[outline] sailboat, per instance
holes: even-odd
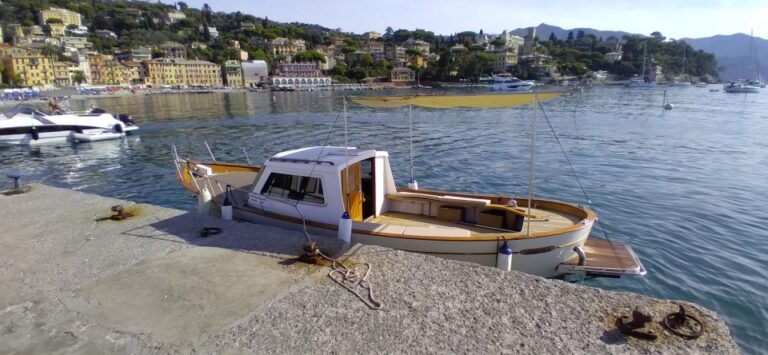
[[[751,31],[750,40],[750,55],[752,55],[754,59],[755,65],[756,79],[740,80],[730,82],[724,85],[723,91],[729,93],[758,93],[760,88],[765,88],[765,83],[761,80],[756,51],[754,47],[754,38]]]
[[[553,99],[562,93],[540,93],[452,96],[352,97],[353,102],[367,107],[394,108],[409,106],[432,108],[503,108],[533,104],[530,185],[528,196],[503,196],[491,193],[467,193],[420,189],[413,183],[407,187],[396,187],[388,152],[379,149],[347,146],[345,133],[345,146],[318,146],[299,148],[277,153],[260,165],[205,162],[181,159],[174,148],[176,178],[183,187],[204,199],[211,195],[214,206],[232,205],[235,219],[305,230],[311,234],[334,236],[356,243],[371,244],[507,269],[513,269],[544,277],[564,277],[569,275],[618,277],[625,275],[643,275],[646,271],[630,246],[616,241],[589,239],[590,232],[598,217],[592,209],[567,202],[534,197],[533,160],[535,156],[535,106],[537,102]],[[345,99],[344,109],[345,127],[347,107]],[[343,226],[351,226],[347,235]]]
[[[753,31],[751,31],[750,36],[750,53],[753,57],[755,66],[756,78],[752,80],[748,80],[747,83],[751,85],[756,86],[760,88],[766,88],[766,83],[762,80],[761,76],[759,63],[758,58],[757,51],[754,44],[754,40]]]
[[[643,46],[643,58],[641,76],[632,78],[626,86],[627,87],[655,87],[655,83],[648,80],[646,73],[646,69],[647,51],[646,44],[644,41]]]
[[[684,50],[682,60],[682,73],[683,81],[673,81],[668,83],[669,86],[690,86],[692,85],[690,81],[690,79],[686,72],[686,49],[684,46]]]

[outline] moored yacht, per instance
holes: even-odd
[[[60,113],[46,114],[41,107],[24,104],[19,104],[4,116],[0,118],[0,145],[27,145],[83,141],[87,142],[119,138],[138,129],[131,118],[126,115],[118,115],[118,118],[100,109],[93,109],[84,114]]]
[[[525,81],[506,73],[501,74],[494,74],[492,77],[492,86],[493,90],[500,91],[530,91],[534,87],[535,83],[532,81]]]

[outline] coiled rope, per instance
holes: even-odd
[[[289,206],[293,206],[301,217],[302,222],[303,232],[307,240],[303,248],[307,256],[319,256],[327,260],[332,262],[331,271],[327,274],[331,280],[343,287],[353,294],[372,310],[379,310],[383,308],[383,303],[375,298],[374,294],[373,287],[368,280],[372,268],[371,264],[366,262],[350,267],[337,259],[328,256],[321,252],[317,246],[316,242],[311,239],[307,229],[305,217],[298,207],[298,205],[276,200],[273,201],[282,202]],[[233,190],[245,192],[247,194],[251,192],[237,187],[229,187]],[[213,187],[210,177],[206,175],[205,180]],[[220,189],[224,191],[219,182],[214,180]],[[233,194],[233,204],[238,204]],[[264,206],[261,207],[264,212]],[[359,289],[363,289],[362,293]]]

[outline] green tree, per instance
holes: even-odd
[[[293,56],[293,60],[299,62],[316,62],[327,63],[324,55],[316,51],[310,50],[300,52]]]
[[[72,75],[71,79],[74,84],[79,85],[86,82],[86,77],[83,71],[75,71]]]

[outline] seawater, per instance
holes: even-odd
[[[745,353],[761,353],[768,349],[768,276],[768,227],[768,91],[757,94],[731,94],[710,91],[711,87],[630,88],[594,87],[544,103],[536,112],[535,195],[592,205],[598,211],[601,227],[611,239],[631,244],[649,271],[646,277],[587,280],[584,284],[619,291],[631,291],[654,297],[695,302],[720,313]],[[252,93],[236,92],[219,94],[135,96],[74,100],[72,109],[84,109],[93,104],[113,112],[131,113],[141,127],[139,134],[122,140],[72,145],[0,148],[0,171],[22,171],[24,179],[109,196],[193,211],[195,200],[175,182],[170,148],[175,145],[182,156],[206,159],[208,153],[203,143],[207,141],[218,161],[245,161],[244,147],[251,162],[260,163],[275,153],[288,149],[321,144],[343,145],[342,99],[345,93],[331,92]],[[414,174],[422,188],[524,195],[528,190],[532,111],[530,106],[511,109],[413,109]],[[410,174],[408,109],[372,109],[350,104],[348,113],[350,145],[388,150],[399,186],[406,186]],[[670,111],[662,110],[663,90],[675,107]],[[360,95],[409,94],[405,92],[351,92]],[[592,235],[603,237],[597,227]]]

